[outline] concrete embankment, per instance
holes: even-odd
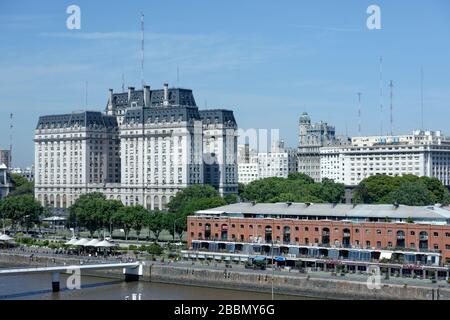
[[[387,284],[382,284],[380,289],[369,289],[365,282],[360,282],[337,279],[321,279],[313,277],[276,274],[273,282],[274,294],[292,295],[325,299],[414,299],[429,300],[433,299],[450,300],[450,290],[446,288],[436,288]],[[153,264],[148,262],[144,269],[143,281],[178,284],[259,292],[271,292],[272,286],[272,278],[270,274],[254,272],[249,272],[230,270],[218,270],[194,268],[179,266]],[[9,254],[0,253],[0,264],[11,266],[36,266],[69,265],[76,265],[80,263],[80,259],[72,258],[34,257],[32,262],[27,255]],[[86,275],[110,278],[123,278],[122,270],[96,270],[82,273]]]

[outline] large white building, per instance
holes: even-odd
[[[299,119],[298,154],[298,172],[304,173],[313,178],[315,182],[321,182],[321,160],[320,149],[325,146],[341,145],[348,143],[348,139],[345,137],[336,137],[334,126],[329,125],[325,122],[321,121],[313,124],[308,114],[304,112]]]
[[[120,200],[126,205],[140,204],[150,209],[164,209],[172,197],[180,190],[194,184],[211,184],[222,194],[237,193],[237,125],[232,111],[219,109],[215,110],[198,110],[191,90],[170,88],[165,84],[163,90],[150,90],[150,86],[144,86],[142,90],[136,90],[131,86],[126,93],[114,93],[111,88],[105,112],[82,112],[63,115],[42,116],[39,120],[35,135],[35,196],[42,204],[57,208],[68,208],[82,193],[95,192],[102,192],[110,199]]]
[[[337,182],[350,186],[355,186],[363,179],[375,175],[401,176],[407,174],[411,174],[419,176],[436,177],[446,186],[450,186],[450,138],[443,136],[440,131],[422,131],[418,130],[409,135],[389,136],[354,137],[350,145],[321,147],[320,152],[321,177],[332,179]]]
[[[295,150],[291,150],[284,147],[282,142],[273,145],[270,152],[257,152],[250,149],[248,144],[243,145],[239,145],[238,160],[238,182],[240,183],[247,184],[255,180],[273,177],[287,178],[290,172],[297,172],[297,156]]]

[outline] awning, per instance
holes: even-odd
[[[386,251],[381,251],[380,254],[380,258],[379,258],[380,260],[384,258],[387,259],[391,259],[392,255],[392,252]]]
[[[285,262],[286,260],[284,257],[278,256],[274,258],[275,261],[280,262]]]
[[[60,221],[64,221],[68,219],[61,217],[57,216],[53,216],[51,217],[50,217],[42,219],[42,221],[53,221],[51,222]]]

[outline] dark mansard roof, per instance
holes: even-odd
[[[144,122],[148,123],[161,122],[181,121],[196,120],[200,120],[199,112],[197,107],[183,106],[168,106],[164,107],[156,107],[148,108],[140,107],[128,108],[125,114],[124,123],[142,123],[142,117],[144,118]]]
[[[137,106],[144,106],[144,90],[135,90],[131,92],[131,101],[128,101],[128,92],[120,93],[113,93],[113,104],[115,108],[119,109],[123,109],[132,106],[132,103],[136,103]],[[168,92],[169,102],[170,105],[197,106],[193,95],[192,90],[188,89],[174,88],[169,88]],[[151,106],[159,106],[163,104],[164,92],[163,88],[156,90],[150,90],[150,96]]]
[[[85,127],[94,126],[110,128],[117,127],[117,121],[115,117],[106,115],[100,112],[92,111],[86,111],[82,112],[75,112],[70,114],[54,115],[40,116],[36,129],[53,128],[58,128],[71,127],[77,125],[81,127]]]
[[[213,124],[217,122],[217,123],[228,124],[233,126],[237,125],[234,116],[233,111],[229,110],[219,109],[214,109],[212,110],[201,110],[199,111],[200,115],[201,118],[204,123],[209,123]]]

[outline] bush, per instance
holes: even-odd
[[[147,252],[150,254],[156,255],[160,255],[162,254],[164,250],[163,249],[160,245],[156,243],[153,243],[147,247]]]
[[[137,250],[138,249],[137,246],[133,245],[129,245],[128,250],[133,251]]]

